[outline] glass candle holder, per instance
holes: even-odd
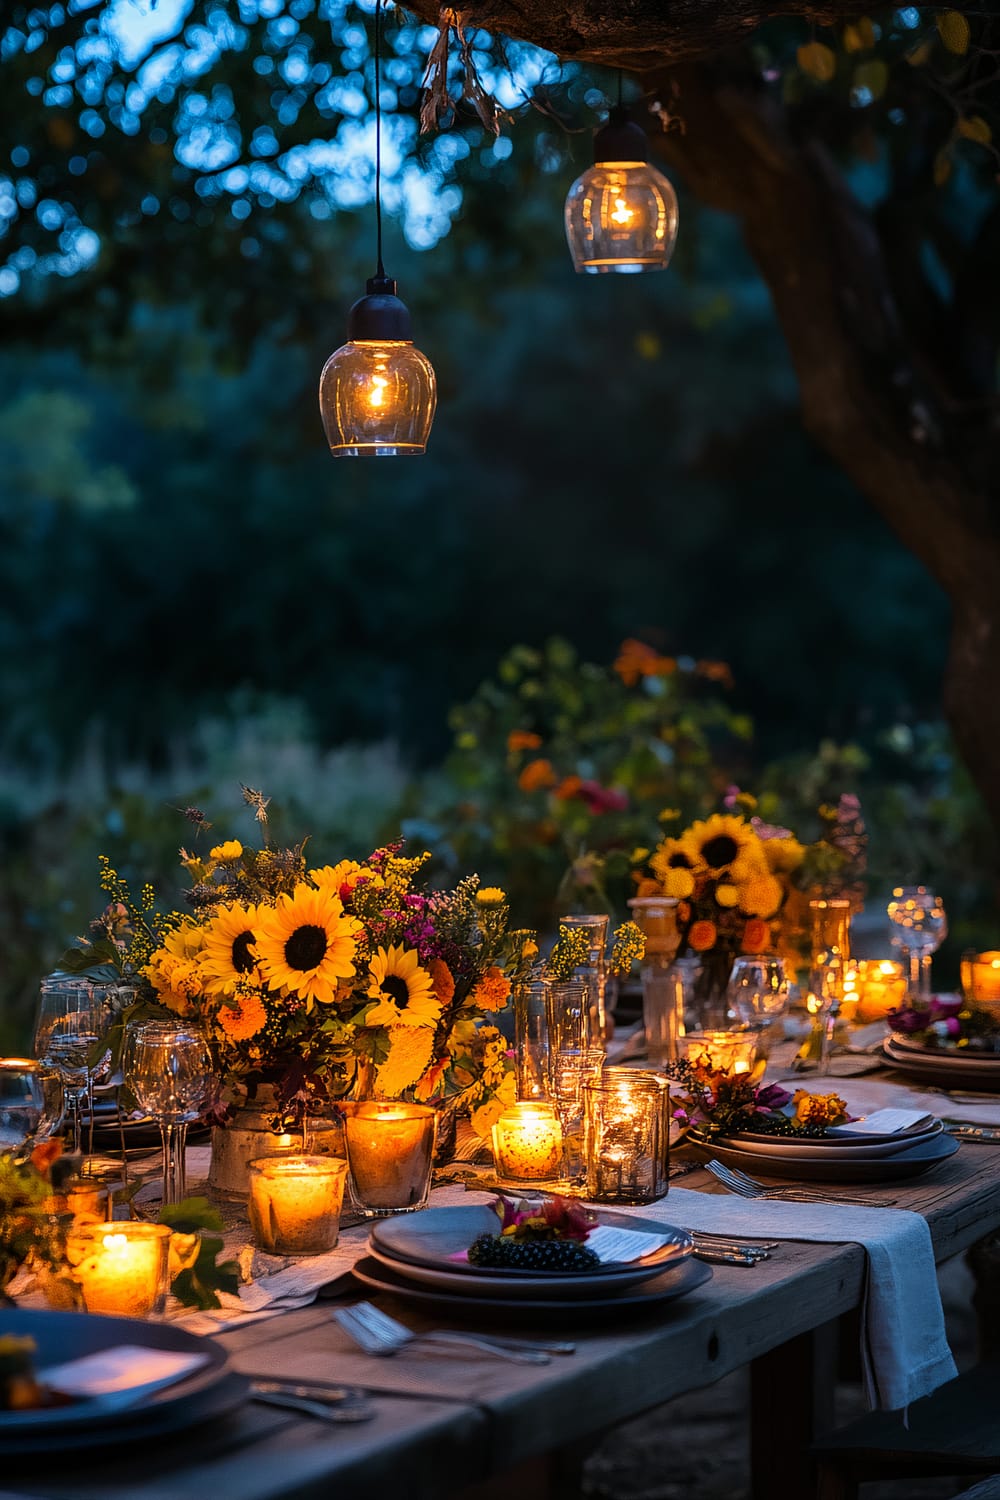
[[[513,1001],[515,1028],[515,1061],[518,1096],[523,1100],[544,1100],[549,1097],[550,1083],[550,1048],[547,1010],[549,987],[545,982],[524,984],[515,990]]]
[[[570,1178],[582,1177],[584,1170],[583,1145],[583,1112],[584,1108],[583,1087],[586,1082],[600,1077],[606,1061],[604,1047],[563,1048],[553,1053],[551,1059],[551,1096],[557,1111],[562,1131],[563,1149],[563,1172]]]
[[[75,1223],[66,1235],[66,1257],[68,1273],[76,1291],[76,1304],[80,1310],[95,1314],[141,1318],[162,1312],[168,1289],[168,1270],[171,1229],[166,1225],[131,1222]]]
[[[1000,1012],[1000,951],[986,951],[981,953],[967,952],[961,958],[961,985],[963,996],[970,1004],[993,1014]]]
[[[546,994],[546,1021],[550,1059],[558,1052],[566,1050],[581,1051],[589,1047],[591,1038],[590,1011],[591,992],[589,985],[584,981],[560,982],[549,980],[545,982]]]
[[[663,1090],[657,1082],[637,1071],[623,1070],[621,1074],[584,1084],[586,1184],[587,1197],[595,1201],[638,1204],[651,1202],[664,1195],[662,1123],[664,1113]]]
[[[905,1002],[907,990],[907,978],[904,966],[890,959],[849,961],[844,970],[843,991],[840,1007],[840,1018],[848,1022],[865,1024],[885,1019],[890,1011],[901,1007]]]
[[[248,1211],[255,1244],[263,1250],[277,1255],[316,1255],[330,1250],[337,1244],[347,1169],[346,1161],[331,1157],[295,1155],[275,1158],[261,1158],[250,1162]]]
[[[435,1139],[436,1113],[431,1107],[415,1104],[368,1101],[360,1104],[345,1122],[345,1136],[352,1200],[357,1211],[364,1217],[381,1217],[424,1209],[429,1194]]]
[[[616,1082],[619,1077],[632,1078],[639,1077],[659,1089],[661,1105],[660,1136],[661,1147],[658,1165],[658,1197],[666,1195],[669,1185],[669,1158],[673,1120],[669,1079],[663,1074],[650,1069],[635,1069],[619,1066],[605,1068],[603,1077],[610,1082]]]
[[[737,1074],[752,1072],[757,1054],[757,1036],[751,1031],[722,1031],[691,1032],[678,1039],[678,1054],[681,1059],[691,1063]]]
[[[497,1175],[506,1181],[524,1183],[552,1180],[559,1177],[562,1169],[562,1129],[554,1106],[533,1101],[524,1101],[506,1107],[492,1127],[492,1142]]]

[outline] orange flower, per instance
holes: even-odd
[[[692,926],[689,933],[689,942],[692,949],[696,952],[708,951],[714,945],[717,935],[715,924],[708,920],[702,919],[695,922]]]
[[[696,665],[696,672],[710,681],[718,682],[728,689],[732,689],[734,685],[732,670],[726,662],[712,660],[699,660]]]
[[[523,791],[531,792],[554,786],[556,779],[555,773],[551,764],[547,759],[540,758],[529,762],[523,769],[518,778],[518,784]]]
[[[61,1138],[56,1138],[40,1142],[32,1149],[30,1157],[31,1165],[42,1175],[47,1177],[55,1161],[59,1159],[62,1153],[63,1145]]]
[[[438,957],[428,961],[425,966],[432,980],[435,995],[443,1010],[450,1004],[454,996],[455,986],[453,977],[446,963]]]
[[[470,997],[471,1003],[485,1011],[498,1011],[504,1008],[511,990],[510,982],[497,966],[491,966],[475,987]]]
[[[553,795],[560,800],[569,800],[578,795],[583,785],[582,778],[576,775],[569,775],[555,789]]]
[[[224,1004],[219,1010],[218,1021],[220,1028],[229,1040],[237,1042],[248,1040],[258,1034],[265,1024],[267,1017],[266,1010],[259,996],[252,994],[241,996],[235,1007]]]
[[[431,1099],[439,1088],[450,1060],[447,1056],[433,1063],[425,1072],[415,1085],[414,1092],[416,1099],[421,1102]]]
[[[535,733],[523,730],[515,729],[508,734],[507,747],[509,752],[538,749],[542,743],[541,737]]]
[[[635,686],[642,677],[671,675],[678,669],[675,659],[662,656],[655,649],[644,642],[631,638],[622,643],[614,668],[626,686]]]
[[[769,923],[759,918],[754,918],[747,922],[744,929],[742,941],[742,950],[746,953],[760,953],[766,950],[770,934]]]

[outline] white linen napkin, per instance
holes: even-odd
[[[946,1336],[929,1227],[921,1215],[904,1210],[753,1200],[670,1187],[669,1196],[658,1203],[624,1211],[690,1229],[741,1236],[821,1243],[858,1243],[866,1250],[868,1265],[862,1310],[861,1354],[866,1394],[870,1406],[888,1410],[903,1408],[958,1375]]]

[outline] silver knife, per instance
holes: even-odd
[[[1000,1129],[988,1127],[979,1127],[958,1122],[946,1122],[946,1131],[959,1140],[971,1142],[993,1143],[1000,1142]]]

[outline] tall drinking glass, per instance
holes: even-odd
[[[17,1058],[0,1058],[0,1150],[16,1149],[32,1138],[41,1139],[52,1133],[62,1117],[61,1089],[56,1071],[33,1059]]]
[[[148,1022],[130,1029],[124,1056],[126,1082],[139,1104],[160,1126],[163,1155],[163,1203],[170,1204],[183,1200],[186,1191],[185,1154],[188,1125],[198,1118],[208,1098],[213,1079],[213,1066],[207,1040],[196,1027],[170,1022]]]
[[[929,1005],[931,993],[931,957],[947,936],[948,926],[943,902],[930,888],[923,886],[902,886],[894,889],[887,911],[890,924],[890,938],[894,946],[901,949],[908,963],[910,999],[920,1005]]]
[[[56,973],[42,980],[34,1046],[36,1058],[57,1072],[62,1083],[69,1124],[71,1149],[75,1155],[82,1151],[82,1116],[84,1102],[90,1099],[92,1085],[91,1054],[107,1024],[106,988],[82,977]]]
[[[583,915],[569,915],[558,917],[559,924],[573,930],[582,930],[587,933],[590,949],[588,962],[575,970],[575,977],[587,983],[590,991],[590,1041],[595,1045],[604,1041],[607,1034],[607,1014],[606,1001],[607,979],[606,952],[608,936],[609,919],[608,915],[587,914]]]

